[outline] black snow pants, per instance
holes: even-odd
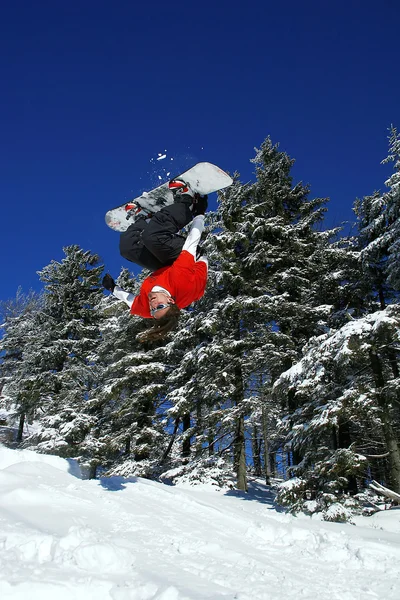
[[[186,194],[173,204],[165,207],[154,215],[148,223],[144,218],[136,221],[120,236],[120,254],[126,259],[152,271],[156,270],[164,266],[171,265],[181,252],[186,239],[177,233],[193,219],[193,215],[190,209],[194,199]]]

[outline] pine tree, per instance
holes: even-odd
[[[293,446],[302,448],[303,460],[293,472],[300,478],[293,488],[284,488],[280,499],[295,508],[304,509],[305,493],[310,492],[317,501],[320,510],[326,509],[330,504],[345,499],[349,491],[354,493],[367,476],[377,477],[377,459],[382,455],[386,461],[386,473],[379,472],[397,493],[400,488],[400,446],[397,432],[400,424],[398,403],[400,386],[397,366],[399,358],[398,346],[400,310],[397,304],[349,322],[336,331],[311,340],[303,359],[282,375],[274,387],[278,396],[290,393],[298,397],[298,409],[294,426],[288,429],[287,436]],[[393,351],[397,363],[393,366]]]
[[[85,441],[95,421],[87,412],[87,401],[89,393],[96,384],[95,370],[96,350],[100,337],[98,324],[99,316],[95,308],[102,295],[100,280],[102,266],[98,265],[99,257],[76,246],[64,247],[65,258],[60,262],[53,261],[38,273],[45,286],[44,309],[41,315],[41,331],[28,347],[24,357],[27,367],[36,374],[40,387],[39,407],[45,416],[41,418],[42,430],[35,436],[27,440],[27,444],[35,444],[40,451],[58,453],[63,456],[78,458],[83,463],[90,454],[91,450],[85,447]]]
[[[391,128],[389,155],[382,163],[395,162],[395,171],[386,183],[390,190],[382,194],[378,192],[355,202],[354,209],[357,216],[361,257],[365,277],[378,297],[381,310],[399,297],[394,290],[400,291],[399,250],[400,246],[400,156],[400,138],[395,128]]]
[[[387,203],[386,207],[387,215],[387,220],[389,224],[389,231],[388,262],[386,270],[388,282],[395,290],[400,291],[400,135],[394,127],[392,127],[389,142],[389,155],[382,163],[394,162],[394,172],[385,184],[390,188],[387,194]]]
[[[162,407],[164,402],[167,376],[169,368],[164,359],[166,350],[162,342],[143,344],[138,337],[146,326],[142,318],[132,316],[125,304],[110,296],[103,303],[101,308],[102,320],[102,340],[98,350],[99,361],[97,374],[98,378],[97,386],[90,395],[88,406],[89,414],[96,415],[97,423],[93,430],[93,434],[97,441],[96,461],[108,470],[106,474],[128,476],[138,475],[150,477],[157,473],[167,435],[163,432],[162,421],[163,416]],[[116,282],[123,288],[135,294],[139,292],[140,280],[133,278],[127,270],[123,270]]]
[[[330,284],[325,297],[335,298],[325,335],[313,337],[305,347],[303,359],[281,377],[277,397],[291,397],[297,408],[290,419],[281,421],[287,444],[299,452],[303,460],[290,471],[300,477],[297,483],[284,486],[279,498],[293,507],[303,507],[305,492],[317,496],[320,509],[349,493],[355,493],[363,481],[367,467],[375,478],[392,482],[393,487],[398,488],[398,408],[400,398],[396,383],[399,373],[395,334],[388,335],[382,326],[378,331],[379,315],[386,321],[385,308],[397,299],[397,295],[388,279],[389,267],[396,237],[396,174],[387,183],[393,184],[390,191],[382,195],[378,192],[355,202],[355,212],[358,218],[359,234],[350,239],[343,238],[331,248],[324,269],[330,276]],[[392,131],[391,152],[385,161],[395,160],[398,136]],[[365,341],[360,342],[362,332],[369,331],[371,319],[377,322],[375,335],[365,335]],[[384,330],[388,336],[385,343],[376,341]],[[385,465],[381,457],[384,446],[388,451]],[[337,256],[335,263],[329,263],[332,249]],[[348,361],[344,366],[337,356],[347,356]],[[380,428],[372,425],[378,413]],[[368,466],[365,457],[377,457]],[[337,340],[342,340],[343,349]],[[349,380],[355,383],[349,387]],[[374,415],[371,419],[371,406]],[[351,340],[347,346],[347,337]]]
[[[3,331],[3,336],[0,342],[0,352],[2,356],[0,367],[1,378],[0,385],[8,407],[18,419],[18,429],[16,439],[17,443],[21,443],[26,420],[33,416],[39,389],[38,383],[33,375],[27,368],[24,359],[24,353],[36,335],[36,325],[39,319],[39,314],[42,309],[43,300],[42,295],[32,291],[25,295],[20,287],[15,298],[1,303],[0,308]]]
[[[205,406],[211,407],[203,424],[215,428],[210,437],[210,445],[224,455],[230,453],[236,469],[240,489],[246,489],[243,460],[249,435],[248,423],[254,424],[253,414],[262,415],[261,402],[270,395],[267,390],[278,376],[299,357],[302,345],[315,333],[324,330],[331,308],[326,306],[327,298],[321,299],[320,290],[321,269],[315,258],[327,251],[333,232],[317,232],[316,225],[323,219],[325,200],[308,200],[309,189],[301,184],[293,185],[290,173],[293,161],[267,138],[255,158],[257,182],[253,184],[241,185],[238,180],[220,195],[219,222],[215,234],[207,239],[210,251],[212,302],[197,323],[198,333],[204,337],[198,352],[196,380],[202,393]],[[261,376],[265,385],[258,395],[258,405],[252,390],[252,381]]]
[[[209,323],[209,316],[213,306],[215,286],[210,282],[205,296],[186,314],[186,318],[181,320],[181,329],[177,331],[170,346],[169,357],[173,357],[174,366],[168,378],[169,389],[166,399],[169,404],[166,414],[169,419],[170,442],[164,455],[164,468],[171,469],[163,473],[162,478],[171,481],[178,479],[194,483],[200,480],[213,485],[222,486],[232,482],[232,469],[227,458],[225,450],[229,452],[226,441],[227,435],[221,422],[221,414],[216,405],[220,401],[219,388],[219,373],[215,371],[216,365],[209,366],[208,357],[208,346],[212,341],[213,337],[204,325]],[[209,367],[208,387],[204,387],[202,373]]]

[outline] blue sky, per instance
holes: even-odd
[[[36,273],[53,259],[62,259],[62,247],[74,243],[99,254],[107,269],[116,276],[122,266],[131,266],[118,254],[118,235],[104,225],[104,213],[110,208],[155,185],[158,153],[167,150],[168,159],[175,157],[174,165],[187,166],[202,159],[212,161],[230,172],[239,171],[243,181],[253,180],[252,151],[268,135],[295,159],[294,178],[311,184],[311,196],[330,196],[328,225],[350,218],[353,200],[383,188],[390,169],[379,162],[387,155],[387,129],[392,123],[400,127],[400,96],[398,26],[400,6],[397,0],[332,2],[287,0],[283,3],[258,0],[252,3],[205,0],[201,3],[177,1],[142,3],[114,0],[46,1],[2,0],[0,22],[0,190],[2,222],[0,241],[1,273],[0,299],[13,297],[19,284],[26,290],[41,288]]]

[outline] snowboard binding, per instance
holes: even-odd
[[[131,219],[134,221],[140,218],[151,218],[154,213],[145,209],[137,202],[129,202],[125,205],[124,209],[126,213],[126,221]]]
[[[193,197],[194,195],[193,191],[189,183],[187,183],[181,179],[177,178],[170,181],[168,185],[174,197],[178,197],[183,194],[188,195]]]

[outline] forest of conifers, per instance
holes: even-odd
[[[324,220],[328,199],[310,198],[310,188],[292,180],[293,160],[267,137],[253,160],[256,174],[255,182],[242,184],[237,174],[233,185],[219,194],[218,210],[208,215],[204,247],[210,263],[209,281],[204,297],[182,313],[178,329],[165,341],[142,343],[139,335],[149,326],[145,320],[130,315],[126,305],[105,294],[101,285],[103,269],[99,255],[76,246],[64,247],[64,259],[52,262],[38,273],[44,289],[41,293],[18,291],[17,296],[1,305],[3,335],[0,341],[0,406],[4,411],[3,425],[11,431],[8,444],[77,459],[90,477],[102,475],[141,476],[169,481],[207,479],[220,486],[231,482],[246,492],[248,477],[263,477],[268,481],[285,480],[278,487],[277,501],[293,510],[328,511],[331,505],[358,508],[365,500],[364,490],[372,479],[400,494],[400,304],[400,135],[391,128],[387,163],[392,164],[392,176],[383,185],[385,190],[354,201],[354,234],[346,234],[351,228],[326,229]],[[125,289],[137,293],[141,279],[123,269],[117,282]]]

